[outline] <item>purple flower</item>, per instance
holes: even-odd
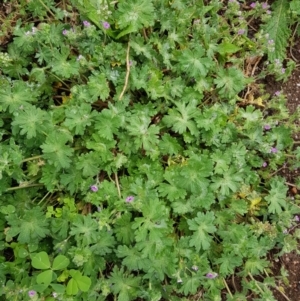
[[[275,96],[279,96],[281,92],[280,91],[276,91],[274,94]]]
[[[85,20],[84,22],[83,20],[83,24],[86,28],[87,27],[91,26],[90,22],[89,22]]]
[[[125,201],[128,203],[130,203],[134,201],[134,196],[128,196]]]
[[[108,22],[104,21],[103,23],[102,21],[102,24],[105,29],[109,29],[110,28],[110,24]]]
[[[98,191],[98,186],[97,185],[93,185],[91,186],[90,187],[91,191],[96,192]]]
[[[295,221],[298,222],[300,221],[300,219],[298,215],[297,214],[294,218]]]
[[[281,71],[284,75],[285,72],[285,68],[282,68]]]
[[[68,32],[65,28],[62,32],[63,35],[67,35],[68,33]]]
[[[262,167],[267,167],[268,163],[267,165],[267,162],[263,162],[262,165]]]
[[[262,7],[263,9],[267,9],[271,6],[267,5],[269,4],[265,2],[263,4],[262,2]]]
[[[264,127],[264,130],[270,130],[271,128],[272,127],[268,124],[267,123]]]
[[[36,291],[32,290],[31,289],[28,293],[28,295],[31,299],[32,298],[36,296]]]
[[[250,5],[250,7],[254,9],[256,6],[256,2],[252,2]]]
[[[218,275],[218,274],[214,272],[210,272],[206,274],[206,278],[213,279],[217,277]]]
[[[245,29],[239,29],[238,31],[238,35],[243,35],[245,33]]]
[[[277,153],[278,152],[277,148],[273,147],[271,147],[270,152],[273,153]]]

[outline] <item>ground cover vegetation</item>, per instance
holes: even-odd
[[[3,2],[0,60],[1,71],[0,88],[0,193],[0,300],[58,300],[71,301],[188,300],[274,300],[273,290],[277,290],[284,296],[284,291],[278,284],[278,279],[286,280],[287,270],[273,276],[268,255],[271,250],[277,256],[298,249],[299,196],[290,197],[289,188],[297,190],[300,180],[288,184],[279,171],[284,164],[291,169],[299,168],[300,149],[291,138],[297,129],[294,123],[300,112],[290,115],[285,105],[286,100],[281,90],[270,96],[258,82],[268,74],[285,81],[296,64],[285,54],[289,38],[299,36],[299,29],[295,25],[300,13],[299,1],[278,0],[273,3],[237,1],[129,0],[112,1],[98,0],[50,0]]]

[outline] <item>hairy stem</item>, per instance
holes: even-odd
[[[127,88],[128,82],[130,71],[129,53],[130,49],[130,41],[128,41],[127,51],[126,56],[126,72],[125,83],[122,91],[119,97],[119,101],[120,100],[122,99],[125,92]]]

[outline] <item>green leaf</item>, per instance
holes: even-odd
[[[68,60],[68,58],[70,54],[70,50],[68,46],[61,46],[61,51],[59,52],[56,48],[54,51],[53,56],[53,60],[51,64],[52,70],[56,75],[66,78],[70,78],[71,76],[78,75],[79,70],[78,66],[78,62],[74,60]]]
[[[18,112],[21,109],[26,109],[29,104],[30,103],[36,101],[37,95],[37,93],[32,93],[31,89],[29,87],[26,83],[27,82],[19,81],[12,81],[11,84],[3,85],[2,86],[0,92],[0,111],[5,111],[8,109],[10,113],[14,112]]]
[[[283,180],[279,178],[276,178],[272,179],[270,184],[271,188],[269,191],[269,195],[265,197],[265,198],[268,203],[268,211],[275,214],[275,213],[279,214],[287,207],[286,196],[288,189]]]
[[[41,133],[46,128],[49,121],[48,117],[46,112],[34,106],[28,105],[25,110],[20,110],[20,112],[14,114],[15,118],[11,125],[19,129],[21,135],[25,135],[26,134],[27,139],[32,139],[30,138],[36,137],[37,133]]]
[[[126,1],[121,1],[118,6],[118,16],[117,14],[118,26],[122,29],[126,29],[130,28],[131,32],[132,32],[134,28],[136,32],[137,31],[142,28],[151,26],[154,24],[155,16],[155,11],[151,0],[130,0]]]
[[[94,102],[98,100],[99,99],[104,101],[108,98],[110,91],[106,77],[104,73],[93,72],[95,73],[89,77],[89,81],[88,82],[87,87],[90,97],[89,99],[86,99],[86,102]]]
[[[207,212],[206,214],[201,212],[198,212],[197,217],[191,220],[188,220],[189,229],[193,231],[193,234],[190,239],[189,245],[191,246],[195,246],[195,247],[198,253],[201,249],[205,250],[209,249],[212,238],[211,234],[215,232],[217,230],[213,222],[214,222],[215,217],[213,212]]]
[[[81,277],[77,277],[76,280],[78,286],[81,291],[86,292],[88,291],[91,285],[91,279],[89,277],[85,276],[79,276]]]
[[[92,177],[96,175],[97,175],[104,165],[101,156],[99,156],[98,152],[91,151],[91,152],[81,154],[78,158],[78,159],[76,163],[76,169],[80,175],[84,176],[85,177]],[[71,173],[75,176],[74,172]]]
[[[238,93],[242,91],[245,87],[246,83],[243,72],[241,70],[234,67],[230,67],[226,69],[222,68],[217,72],[217,78],[213,80],[218,90],[219,94],[222,98],[228,99],[236,97]]]
[[[290,3],[290,8],[293,12],[294,13],[298,15],[300,15],[300,2],[297,0],[292,0]]]
[[[109,278],[109,282],[112,286],[111,287],[112,292],[119,295],[118,298],[119,301],[128,301],[133,300],[137,297],[138,293],[138,289],[140,285],[141,280],[139,276],[128,275],[124,273],[124,269],[119,270],[117,266],[114,266],[113,270]]]
[[[18,241],[21,243],[36,243],[50,233],[49,228],[49,220],[44,218],[44,213],[40,207],[36,207],[26,211],[22,217],[18,216],[15,214],[11,214],[5,217],[11,227],[7,231],[7,235],[14,237],[18,235]]]
[[[66,136],[59,132],[51,132],[47,138],[46,139],[45,143],[41,145],[41,149],[43,150],[43,157],[51,164],[58,168],[58,169],[67,168],[70,166],[71,161],[70,157],[71,157],[74,151],[71,147],[65,145],[68,139]]]
[[[25,248],[21,247],[22,248],[18,249],[18,255],[16,255],[20,258],[26,258],[29,254],[27,250]]]
[[[129,135],[134,137],[134,144],[136,145],[136,149],[143,147],[146,151],[150,151],[155,148],[158,143],[158,139],[159,127],[154,125],[150,125],[151,123],[151,118],[147,116],[143,115],[139,115],[141,116],[134,116],[130,119],[129,124],[128,126],[127,124],[127,129],[129,133]]]
[[[231,43],[227,42],[223,42],[217,47],[217,51],[223,56],[227,54],[231,54],[235,53],[241,49],[241,48]]]
[[[66,256],[62,255],[57,255],[59,256],[55,257],[52,265],[52,270],[62,270],[66,268],[69,264],[70,261],[69,260]]]
[[[43,272],[39,274],[38,273],[37,279],[37,283],[40,284],[44,284],[48,286],[51,282],[53,277],[53,271],[51,270],[47,270]]]
[[[98,115],[96,119],[95,127],[98,131],[99,135],[104,138],[110,140],[114,140],[114,135],[118,134],[118,130],[121,125],[121,116],[117,114],[111,109],[103,109]]]
[[[243,180],[243,174],[234,167],[230,167],[228,170],[224,171],[223,175],[221,176],[216,176],[212,179],[213,183],[211,185],[212,190],[217,191],[217,189],[222,196],[226,196],[230,195],[230,192],[236,192],[239,188],[240,187]]]
[[[185,103],[176,102],[176,109],[169,109],[168,114],[169,115],[164,116],[163,121],[167,126],[172,127],[173,130],[178,133],[182,134],[189,130],[192,135],[196,135],[198,132],[194,119],[199,113],[199,111],[197,111],[197,104],[198,104],[196,100],[192,100],[188,105],[183,104]]]
[[[236,267],[237,267],[241,266],[243,262],[242,257],[234,253],[227,252],[226,254],[222,254],[222,256],[216,260],[216,263],[220,265],[219,271],[221,275],[225,277],[226,276],[234,273]]]
[[[194,295],[198,290],[199,287],[201,283],[201,280],[199,276],[197,275],[193,275],[189,277],[184,279],[183,283],[179,291],[183,293],[184,293],[185,297],[186,296],[190,294]]]
[[[127,28],[121,31],[116,37],[116,39],[118,39],[126,35],[136,31],[136,27],[132,24],[130,24]]]
[[[67,285],[66,292],[69,295],[76,295],[78,292],[78,286],[76,281],[72,278],[71,278],[68,283]]]
[[[83,244],[85,246],[89,245],[93,243],[96,243],[99,235],[98,231],[98,225],[95,219],[92,219],[90,215],[84,216],[81,215],[77,216],[73,223],[69,234],[73,236],[75,236],[75,238],[79,244]]]
[[[32,266],[37,269],[49,269],[51,265],[50,266],[50,262],[48,254],[46,252],[42,251],[42,252],[35,254],[32,259]]]
[[[289,0],[276,0],[272,6],[273,10],[271,19],[270,17],[264,27],[265,32],[268,33],[268,40],[274,42],[274,51],[268,50],[268,56],[269,60],[273,61],[276,59],[283,60],[286,56],[286,50],[291,32],[289,25],[290,25],[289,8]]]
[[[124,213],[121,217],[116,220],[115,225],[115,234],[118,241],[128,245],[134,241],[134,233],[132,228],[131,227],[131,222],[132,214],[128,212],[129,213]]]
[[[205,52],[201,45],[197,45],[196,49],[191,50],[189,49],[180,52],[180,55],[178,60],[179,62],[179,70],[188,74],[192,77],[205,77],[213,63],[211,59],[207,57],[204,56]]]
[[[50,284],[54,291],[58,293],[63,294],[65,291],[66,287],[64,285],[53,283]]]
[[[96,115],[95,113],[91,113],[92,107],[88,104],[84,103],[77,106],[70,106],[66,109],[65,114],[66,118],[63,124],[64,125],[72,132],[76,135],[83,135],[86,128],[86,127],[91,125],[93,121],[94,116]]]

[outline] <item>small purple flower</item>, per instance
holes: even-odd
[[[68,33],[68,32],[65,28],[62,32],[63,35],[67,35]]]
[[[108,22],[104,21],[103,23],[102,21],[102,24],[105,29],[109,29],[110,28],[110,24]]]
[[[268,44],[270,45],[274,44],[274,40],[273,39],[269,39],[271,40],[268,40]]]
[[[284,75],[285,72],[285,68],[282,68],[281,71]]]
[[[98,186],[97,185],[93,185],[91,186],[90,187],[91,191],[96,192],[98,191]]]
[[[268,10],[267,9],[266,14],[270,15],[272,13],[270,12],[272,11]]]
[[[262,165],[262,167],[265,167],[263,168],[267,167],[268,163],[267,165],[267,162],[263,162]]]
[[[265,125],[264,126],[264,130],[270,130],[271,128],[272,127],[268,124],[267,124]]]
[[[245,33],[245,29],[239,29],[238,31],[238,35],[243,35]]]
[[[214,272],[210,272],[206,274],[206,278],[213,279],[217,277],[218,275],[218,274]]]
[[[297,214],[294,218],[295,221],[298,222],[300,221],[300,219],[298,215]]]
[[[274,94],[276,96],[278,96],[282,93],[280,91],[276,91]]]
[[[134,196],[128,196],[125,201],[128,203],[130,203],[134,201]]]
[[[262,4],[262,8],[266,10],[267,9],[271,6],[267,5],[269,4],[265,2],[263,3]]]
[[[28,295],[31,299],[32,298],[36,296],[36,291],[32,290],[31,289],[28,293]]]
[[[254,9],[256,6],[256,2],[252,2],[250,5],[250,7]]]
[[[90,27],[91,26],[90,22],[89,22],[85,20],[84,22],[83,20],[83,25],[86,27]]]
[[[273,153],[277,153],[278,152],[277,148],[273,147],[271,147],[270,152]]]

